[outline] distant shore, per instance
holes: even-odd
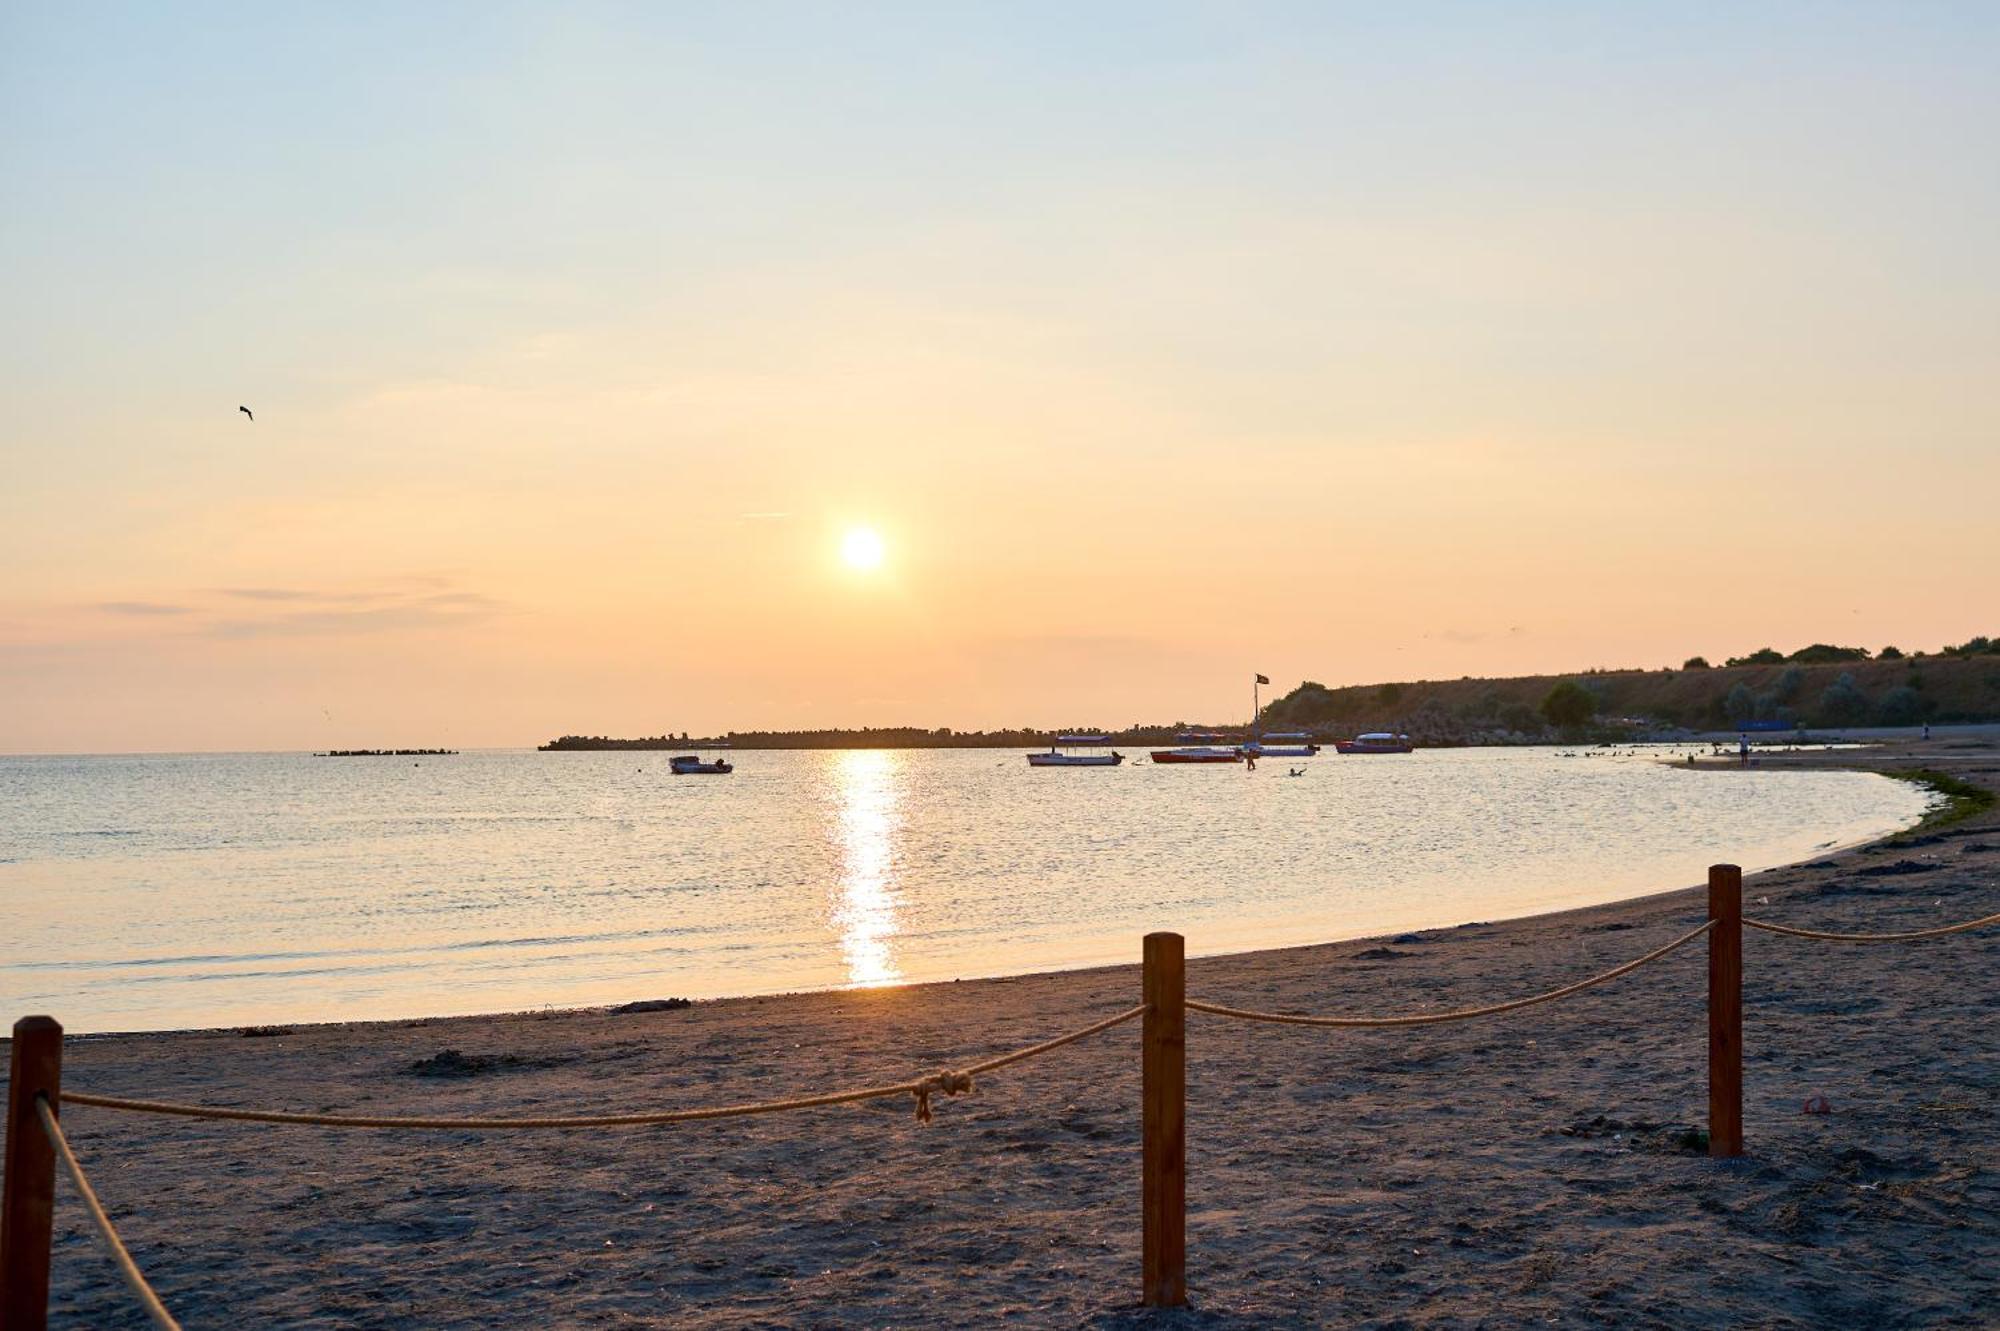
[[[1700,947],[1574,1000],[1488,1021],[1402,1032],[1297,1031],[1196,1021],[1190,1029],[1190,1320],[1152,1321],[1135,1312],[1137,1053],[1128,1029],[994,1075],[920,1128],[902,1102],[597,1135],[354,1133],[142,1119],[73,1105],[64,1119],[141,1262],[188,1325],[475,1326],[593,1321],[721,1327],[928,1326],[938,1311],[1032,1325],[1257,1327],[1343,1319],[1427,1326],[1552,1320],[1633,1325],[1978,1324],[2000,1297],[2000,1193],[1989,1166],[2000,1143],[2000,1053],[1990,1021],[2000,982],[2000,930],[1916,944],[1845,948],[1756,935],[1747,943],[1749,1162],[1720,1167],[1676,1144],[1704,1118]],[[64,1077],[74,1089],[225,1104],[382,1113],[560,1112],[723,1103],[901,1077],[973,1060],[1121,1009],[1137,995],[1135,967],[715,1002],[648,1012],[585,1011],[73,1040]],[[1509,922],[1192,961],[1189,990],[1213,1000],[1303,1012],[1433,1008],[1538,991],[1640,954],[1701,920],[1701,894],[1683,888],[1624,903]],[[2000,910],[2000,815],[1993,811],[1749,879],[1753,913],[1836,930],[1914,929]],[[66,1193],[59,1204],[56,1280],[60,1324],[105,1325],[122,1299]],[[1770,764],[1938,768],[1990,790],[2000,786],[2000,746],[1956,738],[1834,754],[1770,755]],[[1832,1114],[1800,1114],[1809,1095],[1827,1096]]]
[[[1059,741],[1061,735],[1083,733],[1102,735],[1107,745],[1137,748],[1171,746],[1183,732],[1180,728],[1145,728],[1116,731],[1012,731],[982,732],[904,728],[870,728],[800,732],[739,732],[707,737],[664,736],[623,738],[567,735],[535,746],[542,752],[657,751],[710,752],[725,749],[787,751],[866,749],[1041,749]],[[1419,746],[1431,748],[1576,746],[1627,743],[1678,744],[1735,743],[1740,732],[1734,729],[1652,729],[1598,726],[1585,728],[1567,738],[1555,734],[1465,737],[1427,741]],[[1920,726],[1803,729],[1753,732],[1753,743],[1762,746],[1816,745],[1915,739],[1923,732]],[[1932,732],[1982,738],[2000,734],[2000,722],[1959,722],[1932,726]],[[1222,734],[1229,743],[1251,738],[1245,727],[1202,728],[1203,734]],[[1306,733],[1329,750],[1335,740],[1352,737],[1349,731],[1316,730]]]

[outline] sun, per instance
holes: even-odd
[[[880,567],[884,560],[886,549],[884,541],[878,532],[868,527],[853,527],[844,534],[841,545],[841,557],[846,566],[859,571],[868,571]]]

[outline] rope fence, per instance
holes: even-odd
[[[1716,922],[1709,921],[1655,950],[1612,969],[1554,990],[1488,1006],[1442,1012],[1386,1016],[1311,1016],[1242,1009],[1190,1000],[1184,1005],[1191,1011],[1252,1022],[1302,1026],[1362,1029],[1408,1027],[1447,1023],[1496,1015],[1563,998],[1611,981],[1669,954],[1708,932]]]
[[[180,1325],[168,1311],[137,1266],[96,1194],[74,1153],[46,1096],[36,1095],[35,1106],[42,1126],[88,1213],[90,1218],[128,1289],[155,1325],[168,1331],[181,1331]]]
[[[149,1285],[102,1206],[61,1129],[59,1113],[64,1104],[197,1119],[348,1128],[468,1130],[621,1128],[718,1120],[911,1096],[918,1122],[931,1122],[933,1097],[970,1093],[977,1077],[1044,1055],[1137,1019],[1142,1020],[1141,1205],[1142,1302],[1149,1307],[1185,1305],[1185,1015],[1189,1011],[1250,1022],[1339,1029],[1407,1028],[1484,1018],[1566,999],[1629,974],[1706,936],[1708,940],[1709,1154],[1724,1158],[1742,1155],[1742,933],[1745,928],[1811,940],[1848,943],[1902,942],[1941,937],[2000,924],[2000,914],[1930,929],[1898,933],[1834,934],[1743,917],[1741,869],[1719,864],[1709,871],[1708,917],[1701,925],[1633,960],[1559,988],[1494,1004],[1445,1011],[1379,1015],[1307,1015],[1238,1008],[1186,998],[1184,940],[1175,932],[1146,935],[1139,1004],[1064,1034],[954,1069],[895,1083],[739,1104],[642,1112],[540,1116],[371,1116],[244,1109],[61,1091],[62,1026],[47,1016],[24,1017],[14,1026],[0,1210],[0,1331],[46,1331],[56,1164],[68,1175],[127,1288],[155,1326],[179,1331],[179,1325]]]
[[[365,1116],[244,1109],[115,1097],[70,1091],[62,1096],[66,1103],[114,1110],[202,1119],[350,1128],[448,1130],[562,1129],[652,1126],[750,1116],[853,1103],[905,1095],[914,1096],[918,1121],[930,1122],[932,1095],[954,1096],[972,1091],[974,1077],[1047,1053],[1138,1018],[1144,1011],[1143,1003],[1068,1034],[957,1070],[948,1070],[908,1081],[828,1093],[730,1105],[622,1114],[510,1117]]]
[[[1838,933],[1796,928],[1746,917],[1743,922],[1746,927],[1774,934],[1813,940],[1843,943],[1884,943],[1923,940],[1964,932],[2000,923],[2000,913],[1960,923],[1925,930],[1890,933]]]

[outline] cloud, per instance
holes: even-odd
[[[461,627],[490,619],[504,609],[503,602],[476,592],[445,593],[383,605],[372,605],[355,608],[319,607],[275,612],[258,616],[220,619],[205,627],[210,636],[228,639],[345,635]]]
[[[184,615],[195,612],[193,607],[175,604],[145,601],[121,601],[99,602],[95,608],[103,613],[140,617]]]

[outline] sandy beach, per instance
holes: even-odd
[[[418,1132],[193,1122],[69,1107],[71,1139],[143,1268],[189,1328],[582,1326],[815,1327],[1049,1326],[1688,1327],[1992,1326],[2000,1315],[2000,929],[1911,944],[1850,948],[1751,933],[1746,939],[1746,1160],[1716,1164],[1686,1140],[1705,1121],[1703,951],[1699,944],[1574,1000],[1483,1021],[1396,1032],[1301,1030],[1189,1017],[1189,1311],[1154,1315],[1138,1310],[1138,1065],[1133,1025],[989,1077],[920,1126],[905,1099],[708,1124],[598,1131]],[[595,1011],[72,1040],[64,1073],[70,1089],[221,1105],[378,1114],[576,1113],[717,1104],[910,1077],[1055,1035],[1136,1003],[1140,977],[1128,967],[963,983],[733,1000],[644,1012]],[[1383,1012],[1462,1006],[1547,989],[1640,955],[1702,921],[1702,894],[1686,889],[1591,911],[1191,962],[1190,997],[1289,1012]],[[1748,879],[1747,912],[1785,923],[1849,931],[1918,929],[2000,910],[2000,816],[1988,815]],[[58,1187],[54,1307],[59,1326],[141,1326],[66,1184]],[[1760,761],[1942,768],[1990,788],[2000,783],[2000,748],[1985,736]]]

